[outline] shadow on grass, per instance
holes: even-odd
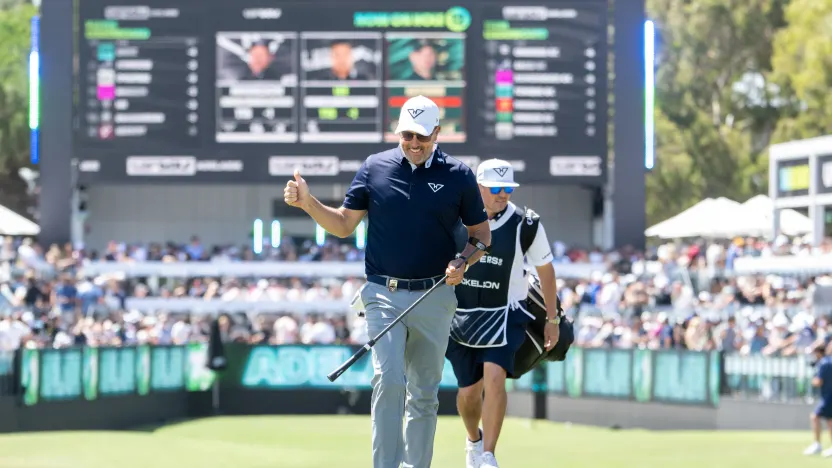
[[[133,427],[124,428],[119,430],[121,432],[136,432],[153,433],[162,428],[172,427],[198,421],[211,418],[212,417],[196,417],[194,418],[184,418],[172,420],[167,420],[154,423],[145,424]]]
[[[188,424],[195,424],[220,418],[226,419],[235,418],[247,418],[258,417],[267,418],[277,415],[235,414],[228,415],[220,413],[202,416],[186,417],[174,419],[168,419],[152,423],[148,423],[125,428],[113,429],[119,432],[136,432],[153,433],[161,429],[171,428]]]

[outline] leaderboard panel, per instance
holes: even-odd
[[[554,2],[536,6],[516,1],[470,0],[457,5],[427,2],[419,6],[347,1],[286,0],[276,7],[249,0],[237,2],[206,0],[198,4],[182,0],[147,0],[140,8],[121,0],[78,0],[79,70],[75,79],[80,98],[75,109],[77,137],[74,150],[81,161],[82,181],[269,182],[286,177],[297,167],[310,179],[348,182],[367,155],[389,148],[399,140],[394,132],[404,103],[412,96],[427,95],[440,106],[442,148],[473,167],[485,158],[497,157],[513,161],[520,182],[600,184],[605,181],[607,107],[606,62],[606,1]]]
[[[201,34],[190,27],[188,17],[196,13],[188,8],[114,7],[85,3],[80,13],[87,18],[79,28],[81,36],[78,46],[79,64],[76,80],[76,89],[79,97],[76,112],[76,138],[82,145],[123,140],[150,139],[170,144],[196,145],[199,140],[200,108],[201,97],[199,86],[204,54]]]
[[[544,144],[551,144],[560,151],[549,156],[549,176],[570,175],[600,178],[604,173],[606,145],[607,107],[607,93],[606,76],[607,48],[605,36],[601,32],[606,22],[604,9],[589,1],[570,8],[560,8],[549,6],[487,6],[483,8],[482,50],[485,58],[487,83],[483,88],[485,107],[485,139],[493,144],[507,144],[516,147]]]

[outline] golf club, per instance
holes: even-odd
[[[356,353],[337,369],[327,375],[328,381],[333,382],[345,372],[356,362],[374,346],[376,342],[397,324],[410,312],[426,297],[439,286],[446,282],[447,275],[443,275],[443,277],[414,302],[394,320],[389,324],[380,332],[359,349]],[[460,256],[465,262],[475,253],[481,249],[477,249],[468,256]]]

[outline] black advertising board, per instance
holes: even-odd
[[[297,166],[309,181],[349,182],[365,157],[393,146],[399,141],[392,132],[404,100],[419,93],[434,99],[442,110],[440,148],[473,167],[482,159],[497,157],[514,162],[518,181],[528,183],[562,182],[601,185],[607,178],[607,1],[591,0],[547,2],[542,5],[514,1],[467,0],[450,4],[433,0],[413,4],[409,2],[307,0],[275,2],[208,0],[147,0],[139,4],[118,0],[78,0],[76,100],[73,149],[82,182],[194,182],[267,183],[288,178]]]

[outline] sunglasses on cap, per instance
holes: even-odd
[[[428,135],[426,136],[418,134],[411,132],[405,131],[400,133],[403,140],[407,141],[411,141],[415,136],[419,142],[428,142],[432,139],[432,135]]]
[[[505,191],[506,194],[510,194],[516,189],[513,187],[490,187],[490,193],[495,195],[500,193],[501,191]]]

